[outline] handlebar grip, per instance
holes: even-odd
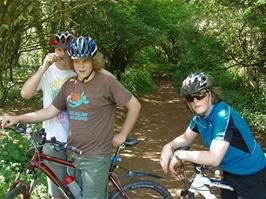
[[[71,151],[80,155],[84,152],[83,151],[73,146],[66,144],[65,147],[67,150]]]
[[[25,133],[27,129],[26,125],[24,125],[20,123],[19,123],[16,125],[15,132],[20,134]]]

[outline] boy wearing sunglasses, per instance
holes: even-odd
[[[185,132],[164,146],[161,153],[160,163],[165,173],[169,171],[173,174],[176,174],[176,168],[182,160],[200,164],[212,166],[218,166],[223,170],[224,178],[236,191],[221,190],[221,199],[248,199],[252,198],[261,199],[265,198],[266,188],[266,157],[260,145],[256,142],[248,125],[241,115],[225,102],[221,100],[212,77],[201,72],[197,72],[189,76],[183,81],[181,89],[181,95],[185,97],[185,101],[190,109],[194,114]],[[178,148],[186,146],[190,146],[199,134],[201,135],[207,148],[205,151],[192,151],[178,150],[174,152]]]

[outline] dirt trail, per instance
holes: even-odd
[[[160,153],[163,146],[165,144],[174,138],[179,134],[184,131],[191,116],[191,114],[178,94],[172,84],[171,78],[167,75],[156,73],[152,75],[158,87],[158,92],[144,96],[139,99],[141,103],[142,107],[138,122],[129,137],[137,138],[140,142],[137,147],[131,148],[127,150],[125,156],[127,157],[124,163],[126,166],[136,170],[149,171],[165,177],[167,179],[159,182],[175,195],[178,186],[176,180],[171,176],[167,174],[164,174],[159,163]]]

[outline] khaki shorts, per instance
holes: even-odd
[[[70,161],[72,161],[76,167],[80,172],[76,173],[75,176],[77,182],[80,186],[82,190],[82,192],[83,198],[90,199],[104,199],[108,198],[108,175],[111,162],[111,158],[110,156],[102,157],[75,157],[77,156],[70,158]]]
[[[46,163],[49,168],[55,173],[58,178],[62,183],[64,182],[63,180],[67,175],[67,168],[59,165],[57,164],[50,163],[48,160]],[[59,152],[53,149],[53,147],[49,144],[45,144],[43,148],[43,153],[50,156],[59,158],[64,159],[66,160],[67,158],[66,154],[63,152]],[[47,177],[48,187],[48,192],[50,196],[55,197],[63,196],[62,192],[58,189],[56,185]]]

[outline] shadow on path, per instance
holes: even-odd
[[[171,78],[167,75],[156,73],[152,75],[156,82],[158,89],[156,93],[143,96],[139,100],[142,106],[142,107],[139,119],[133,131],[129,136],[139,139],[139,144],[135,147],[127,149],[124,153],[125,158],[123,164],[132,169],[136,170],[152,172],[167,178],[159,183],[163,185],[175,195],[175,191],[178,186],[177,181],[170,175],[164,174],[159,163],[160,153],[163,145],[170,141],[184,131],[186,128],[191,115],[190,111],[187,109],[183,100],[178,94],[172,84]],[[122,118],[119,113],[118,121]]]

